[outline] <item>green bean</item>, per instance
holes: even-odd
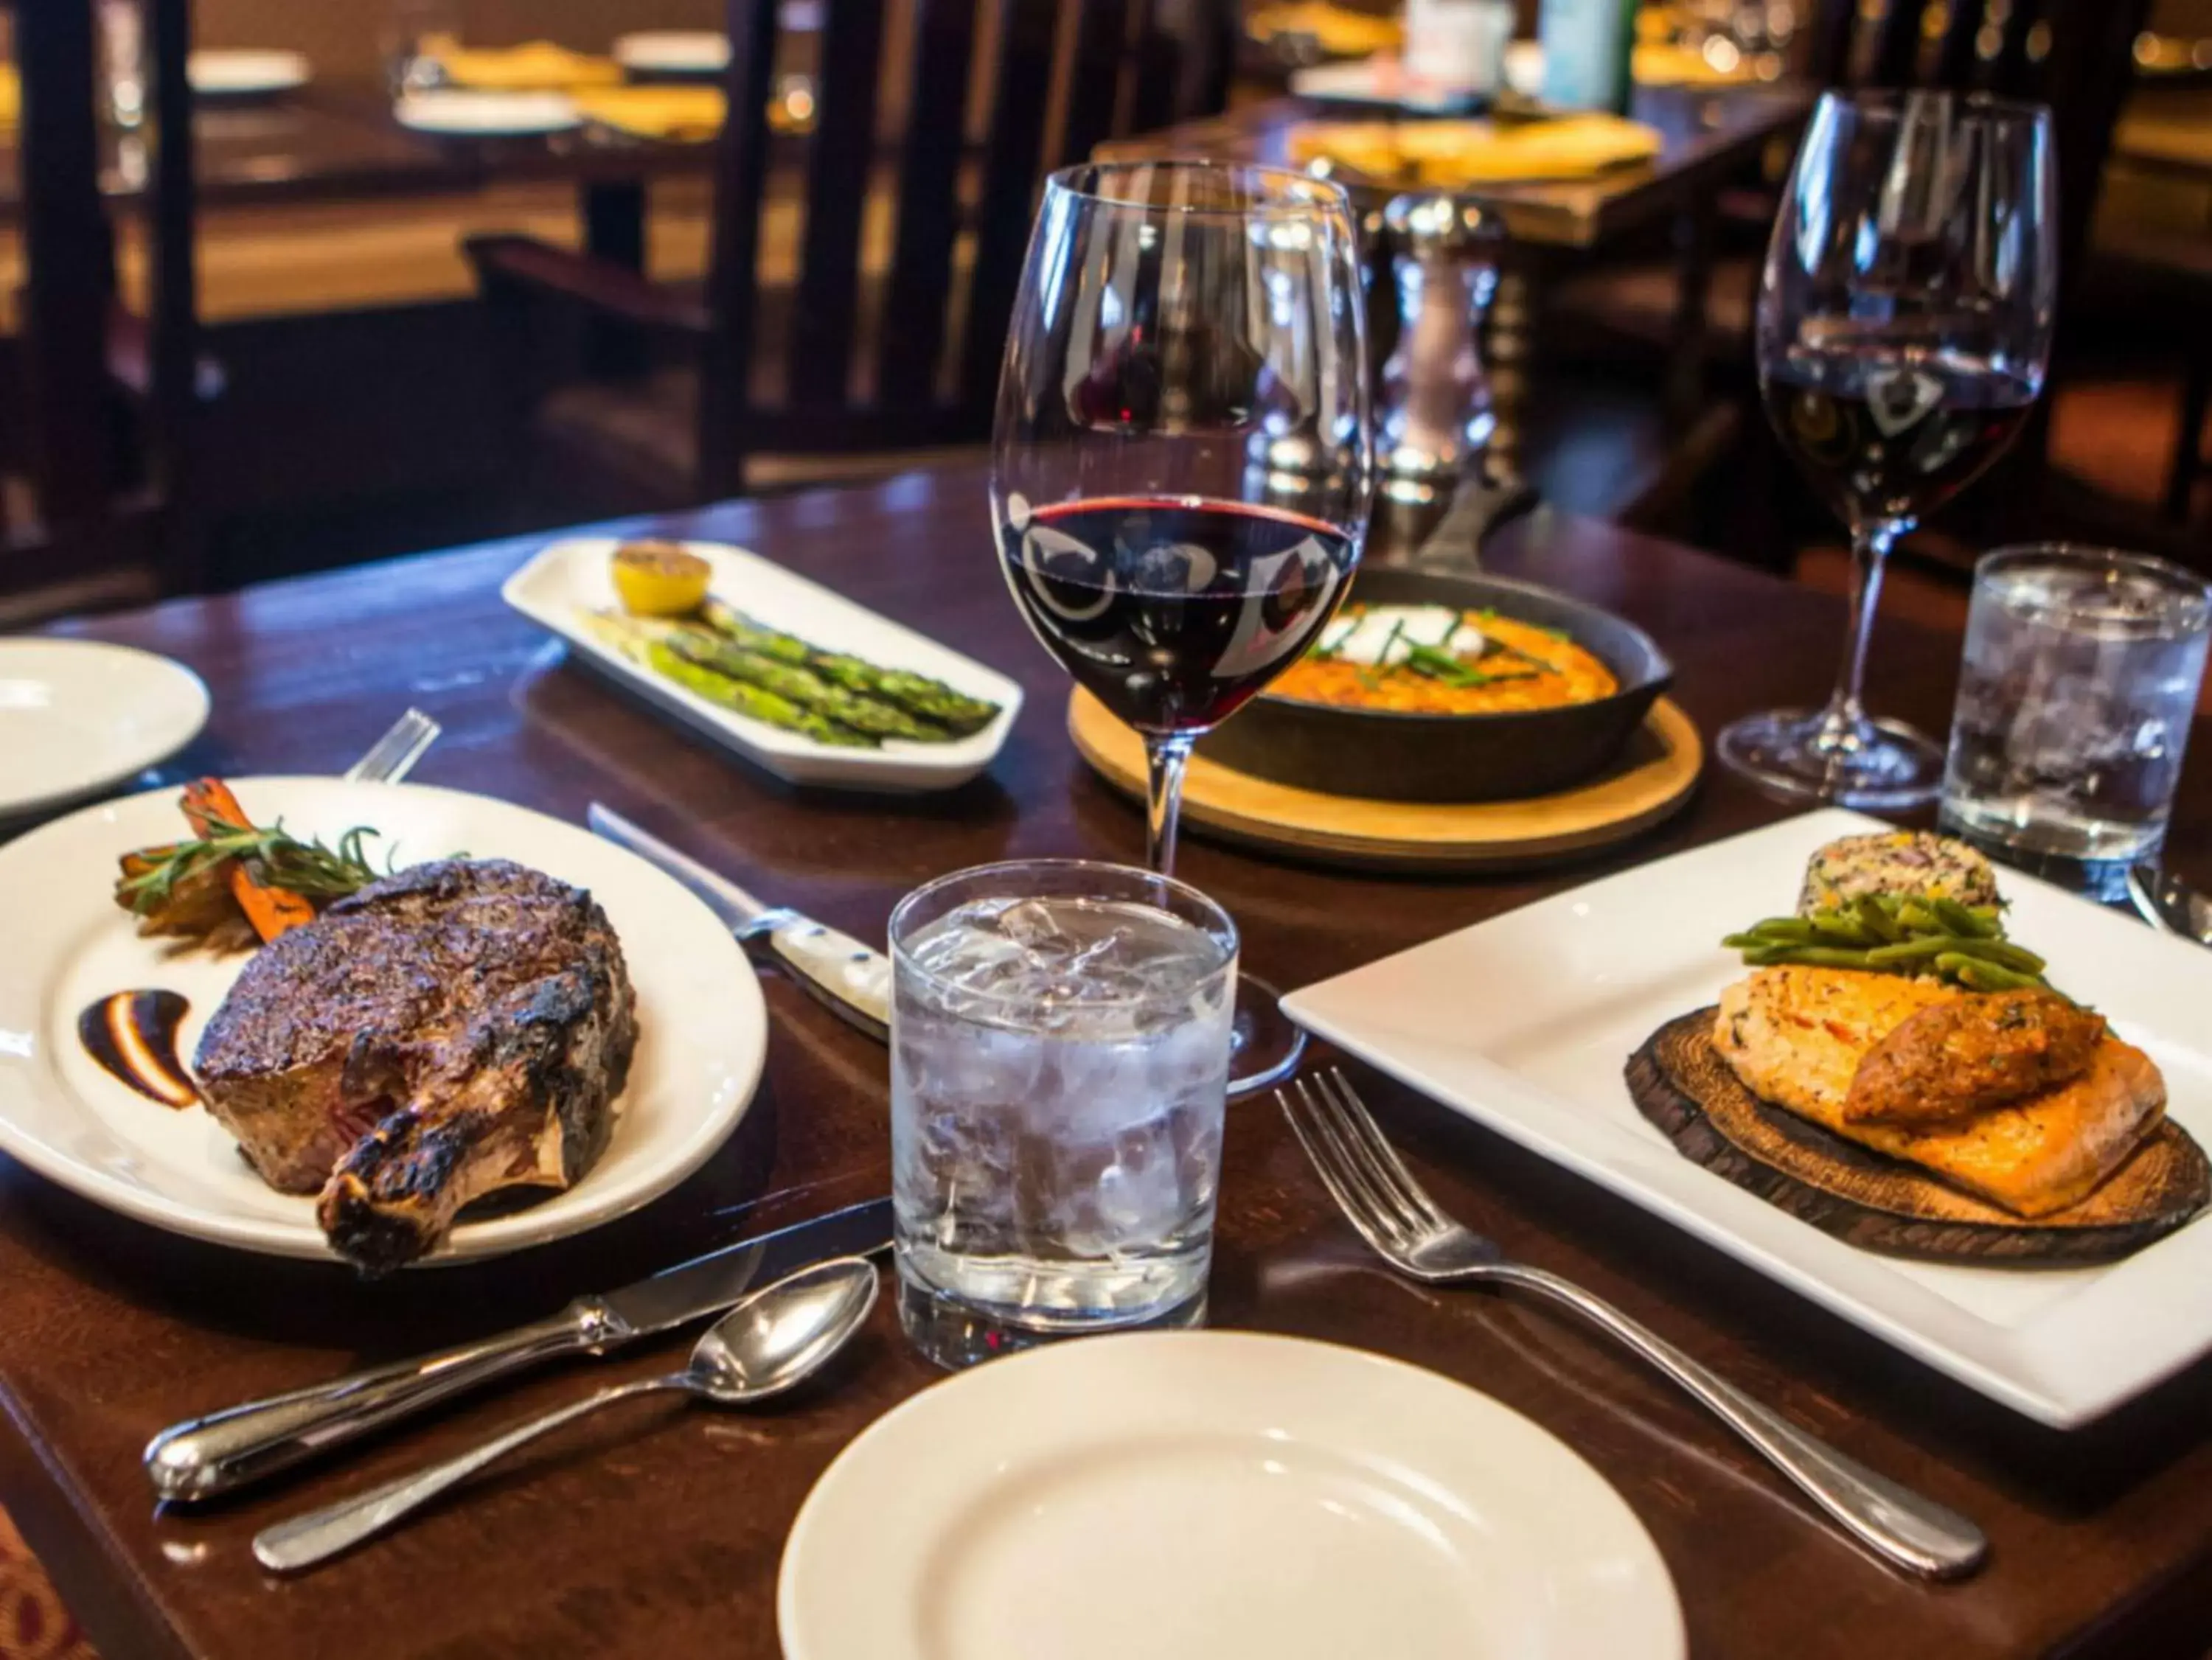
[[[1758,966],[1784,964],[1863,970],[1869,969],[1868,951],[1820,946],[1780,946],[1746,954],[1746,961]]]
[[[1936,959],[1937,969],[1972,989],[1982,991],[1998,991],[2049,989],[2038,978],[1981,959],[1958,954],[1947,954]]]
[[[1941,920],[1927,904],[1917,898],[1908,897],[1901,900],[1898,908],[1898,917],[1900,923],[1909,932],[1918,934],[1934,934],[1948,932]]]
[[[1875,948],[1867,954],[1872,966],[1881,967],[1926,960],[1955,949],[1961,942],[1947,934],[1919,936]]]
[[[1800,918],[1768,918],[1753,924],[1730,938],[1753,938],[1770,942],[1813,943],[1814,936],[1811,924]]]
[[[1954,955],[1984,961],[2015,972],[2038,977],[2046,965],[2041,956],[2008,942],[1975,938],[1963,939],[1954,936],[1931,936],[1906,943],[1919,948],[1910,954],[1897,947],[1899,955],[1892,960],[1904,960],[1929,954]]]
[[[1728,948],[1748,951],[1756,949],[1793,948],[1814,945],[1816,942],[1808,931],[1802,934],[1772,930],[1765,924],[1724,936],[1721,943]]]
[[[1929,902],[1931,910],[1949,931],[1967,937],[1983,939],[2002,938],[2002,929],[1993,914],[1985,916],[1959,901],[1946,898],[1937,898]]]
[[[1844,946],[1864,947],[1876,942],[1875,937],[1856,918],[1831,909],[1814,912],[1808,920],[1814,934],[1825,941]]]
[[[2002,939],[1978,937],[1968,942],[1962,942],[1959,948],[1964,954],[1978,956],[2000,966],[2023,973],[2039,977],[2047,966],[2046,960],[2027,948]]]
[[[1881,942],[1894,942],[1903,938],[1903,929],[1892,910],[1883,906],[1878,895],[1869,894],[1859,897],[1854,907],[1863,929]]]

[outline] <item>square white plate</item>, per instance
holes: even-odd
[[[1892,827],[1846,811],[1817,811],[1589,884],[1297,992],[1285,1002],[1291,1017],[1394,1076],[1673,1222],[1987,1396],[2053,1427],[2074,1427],[2098,1417],[2212,1348],[2212,1221],[2203,1217],[2126,1259],[2100,1266],[2045,1270],[1937,1265],[1875,1254],[1821,1233],[1681,1157],[1632,1102],[1622,1075],[1628,1057],[1666,1020],[1711,1003],[1744,969],[1717,942],[1725,931],[1794,908],[1808,855],[1837,836]],[[2051,960],[2052,980],[2105,1013],[2123,1038],[2148,1050],[2166,1074],[2173,1118],[2212,1145],[2212,953],[2018,873],[2000,871],[2011,934]]]
[[[709,562],[711,594],[748,615],[825,650],[848,652],[882,666],[916,671],[1001,706],[996,718],[978,733],[939,745],[892,740],[876,749],[831,747],[731,712],[649,672],[588,632],[581,615],[616,603],[609,560],[619,542],[613,537],[575,537],[556,542],[541,550],[502,585],[505,603],[568,640],[576,657],[667,712],[714,744],[794,784],[910,793],[949,789],[975,777],[994,760],[1021,709],[1022,689],[1007,677],[744,548],[700,541],[679,544]]]

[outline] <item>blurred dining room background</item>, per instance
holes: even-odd
[[[1356,15],[1347,3],[1238,9],[1224,0],[789,0],[757,26],[766,60],[730,69],[764,94],[764,122],[716,136],[663,111],[533,140],[422,134],[392,120],[392,82],[405,53],[441,41],[500,87],[636,78],[602,58],[625,35],[723,28],[725,0],[62,0],[88,14],[44,46],[29,7],[10,31],[28,83],[9,107],[0,232],[0,462],[6,469],[0,615],[17,621],[177,591],[198,591],[580,518],[866,476],[986,437],[999,337],[1041,172],[1115,139],[1277,98],[1316,40],[1296,18]],[[1522,402],[1510,463],[1553,506],[1664,530],[1818,584],[1839,585],[1847,564],[1833,529],[1785,477],[1758,412],[1748,312],[1790,135],[1781,130],[1686,200],[1621,233],[1508,251],[1490,330]],[[2212,494],[2200,461],[2212,366],[2212,0],[2084,8],[2128,28],[2123,86],[2075,76],[2087,136],[2067,159],[2069,293],[2046,421],[2008,465],[2034,488],[1976,493],[1976,515],[2033,513],[2035,530],[2154,548],[2197,564]],[[1990,0],[1963,27],[1947,6],[1837,5],[1697,2],[1648,14],[1642,33],[1699,45],[1752,28],[1772,76],[1972,82],[1948,54],[2048,53],[2061,8]],[[256,95],[193,94],[191,146],[163,142],[157,95],[165,50],[298,53],[302,84]],[[1937,521],[1905,548],[1892,603],[1959,616],[1972,550],[2022,526]],[[143,124],[118,121],[112,87],[119,30],[146,83]],[[72,198],[82,161],[95,175],[106,219]],[[2081,154],[2098,163],[2094,199],[2075,177]],[[711,71],[678,94],[714,96]]]

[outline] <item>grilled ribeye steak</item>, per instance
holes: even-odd
[[[265,1180],[287,1193],[319,1191],[319,1220],[338,1253],[373,1274],[422,1256],[441,1240],[460,1207],[490,1190],[517,1184],[568,1186],[586,1172],[605,1148],[636,1039],[635,1000],[619,944],[601,908],[584,892],[512,862],[449,860],[412,867],[335,903],[313,924],[284,934],[256,954],[210,1022],[198,1049],[195,1068],[207,1103]]]

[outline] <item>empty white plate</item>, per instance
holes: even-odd
[[[646,31],[623,35],[613,43],[612,57],[627,70],[648,73],[700,75],[719,74],[727,66],[731,54],[728,35],[718,31]]]
[[[1256,1333],[1193,1332],[1094,1337],[994,1361],[933,1387],[877,1421],[833,1462],[800,1510],[781,1563],[777,1612],[785,1660],[1218,1660],[1263,1654],[1269,1660],[1453,1660],[1510,1655],[1571,1660],[1680,1660],[1686,1644],[1665,1563],[1635,1515],[1598,1474],[1557,1439],[1497,1402],[1436,1374],[1358,1350]]]
[[[280,1194],[257,1178],[220,1124],[198,1105],[177,1111],[136,1093],[95,1063],[77,1037],[79,1010],[124,990],[171,990],[188,1000],[178,1048],[188,1061],[206,1023],[248,960],[244,954],[217,956],[143,936],[111,894],[120,854],[184,834],[176,789],[162,788],[82,809],[0,846],[0,914],[9,918],[8,950],[0,953],[0,1150],[107,1209],[191,1237],[270,1254],[331,1259],[311,1196]],[[694,1172],[725,1140],[747,1110],[767,1046],[765,1003],[739,945],[700,901],[645,861],[580,828],[507,803],[448,790],[314,778],[246,778],[232,781],[242,807],[256,821],[331,842],[356,824],[380,832],[368,851],[379,866],[457,855],[511,858],[590,891],[617,931],[635,995],[640,1036],[610,1143],[597,1164],[573,1186],[525,1207],[461,1220],[430,1261],[489,1257],[584,1231],[637,1209]]]
[[[187,64],[188,79],[195,94],[211,97],[264,95],[304,87],[312,76],[309,60],[301,52],[279,50],[202,50],[190,53]]]
[[[442,134],[487,136],[537,135],[571,130],[581,125],[581,118],[572,100],[565,94],[548,92],[505,92],[456,88],[438,88],[408,94],[396,101],[393,113],[400,124],[416,130]]]
[[[208,690],[195,673],[171,659],[130,647],[83,640],[24,638],[0,640],[0,820],[40,812],[125,782],[179,750],[202,730],[210,709]]]

